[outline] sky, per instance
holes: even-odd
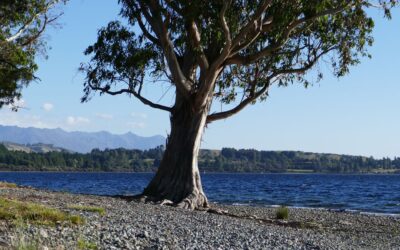
[[[373,59],[363,59],[361,64],[351,68],[349,75],[339,79],[333,78],[331,72],[324,64],[320,66],[325,76],[322,81],[306,89],[300,85],[293,85],[286,88],[272,88],[266,101],[249,107],[237,115],[222,121],[218,121],[208,125],[202,143],[202,148],[219,149],[223,147],[250,148],[262,150],[296,150],[312,152],[333,153],[381,157],[400,157],[400,62],[400,8],[393,10],[393,19],[389,21],[382,18],[382,13],[371,11],[376,23],[374,34],[375,44],[369,49]],[[83,55],[85,48],[95,42],[97,35],[97,30],[112,20],[118,19],[119,8],[117,1],[73,0],[61,8],[64,14],[59,21],[61,28],[48,28],[45,38],[51,48],[47,53],[48,59],[41,57],[37,58],[39,68],[37,75],[42,81],[33,83],[23,91],[23,97],[19,104],[25,107],[16,113],[6,108],[0,109],[0,125],[16,125],[21,127],[60,128],[70,131],[107,131],[118,134],[132,132],[142,136],[162,135],[166,136],[169,131],[169,117],[168,113],[150,108],[127,96],[95,96],[88,103],[79,103],[83,93],[83,75],[77,71],[81,62],[88,62],[89,58]],[[141,92],[156,101],[160,100],[165,103],[171,103],[173,96],[173,89],[163,86],[159,88],[148,86]],[[220,107],[215,104],[214,109]]]

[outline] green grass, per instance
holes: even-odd
[[[77,242],[77,245],[78,249],[83,250],[97,250],[98,248],[96,244],[92,242],[89,242],[81,238],[79,238]]]
[[[17,186],[17,184],[13,183],[4,182],[0,182],[0,188],[16,188]]]
[[[59,222],[65,222],[77,225],[84,223],[84,219],[79,216],[69,214],[56,209],[39,204],[30,202],[26,202],[4,198],[0,196],[0,220],[5,220],[13,222],[15,224],[21,221],[27,223],[27,222],[35,224],[46,225],[52,226]]]
[[[92,212],[97,213],[102,216],[105,215],[105,209],[101,207],[92,206],[78,205],[69,205],[68,208],[81,211]]]
[[[289,210],[286,206],[282,206],[278,208],[276,212],[276,218],[281,220],[284,219],[284,220],[288,219],[289,215]]]
[[[39,246],[37,242],[27,242],[24,240],[20,239],[16,245],[15,244],[14,249],[19,250],[35,250],[39,249]]]

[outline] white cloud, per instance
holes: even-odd
[[[45,103],[42,105],[42,109],[46,111],[47,112],[51,111],[54,107],[55,106],[51,103]]]
[[[26,114],[21,114],[21,112],[7,112],[3,111],[0,116],[0,124],[5,125],[12,126],[27,127],[48,128],[52,128],[56,127],[56,126],[46,121],[41,117],[36,115]]]
[[[71,126],[73,126],[77,125],[90,123],[90,120],[87,118],[78,116],[76,117],[72,116],[68,116],[66,120],[67,124]]]
[[[101,113],[97,113],[96,116],[97,117],[102,119],[109,120],[113,119],[113,116],[111,114]]]
[[[29,127],[44,128],[50,128],[48,129],[57,128],[61,128],[65,130],[76,129],[78,125],[80,129],[87,128],[90,123],[90,119],[80,116],[69,116],[65,118],[59,117],[50,117],[45,115],[41,116],[33,114],[31,110],[22,109],[17,112],[12,111],[7,109],[0,109],[0,124],[7,126]]]
[[[133,128],[140,129],[142,129],[146,127],[146,124],[143,122],[128,122],[127,125]]]
[[[7,105],[7,108],[11,109],[20,108],[24,108],[26,107],[26,103],[25,100],[21,99],[19,99],[19,100],[15,98],[14,101],[14,103],[9,105]]]
[[[141,113],[137,113],[133,112],[132,114],[131,112],[131,116],[137,118],[147,119],[147,114]]]

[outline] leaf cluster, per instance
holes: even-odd
[[[97,42],[87,48],[83,54],[88,55],[93,54],[92,60],[94,64],[82,64],[80,70],[87,73],[84,90],[85,94],[81,101],[87,101],[90,97],[90,90],[97,88],[103,88],[103,92],[112,88],[115,84],[123,82],[126,84],[128,89],[134,89],[142,85],[146,72],[149,67],[158,67],[159,53],[155,50],[154,45],[135,35],[135,33],[117,21],[111,21],[106,28],[99,29]]]
[[[50,13],[53,6],[60,2],[66,2],[66,0],[24,0],[20,1],[8,0],[2,0],[0,3],[0,108],[4,105],[12,104],[21,97],[21,90],[25,87],[32,81],[38,79],[34,74],[38,68],[34,58],[39,54],[45,53],[47,46],[45,41],[41,37],[47,25],[54,22],[59,15],[54,15]]]

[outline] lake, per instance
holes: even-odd
[[[262,206],[286,205],[296,207],[329,208],[327,209],[394,214],[400,214],[400,175],[361,175],[317,174],[220,174],[208,173],[202,175],[203,187],[210,201],[224,204]],[[0,181],[14,182],[21,185],[57,191],[66,191],[74,193],[102,195],[130,195],[140,193],[154,175],[150,173],[61,173],[39,172],[0,172]]]

